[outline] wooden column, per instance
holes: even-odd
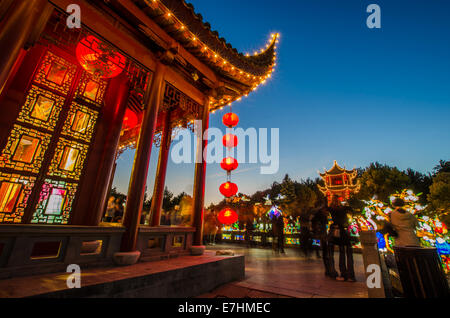
[[[141,216],[144,197],[149,164],[156,125],[159,106],[162,100],[164,76],[167,67],[158,61],[148,93],[147,104],[144,115],[134,161],[128,192],[125,214],[123,223],[126,228],[122,241],[121,252],[131,252],[135,251],[139,225]]]
[[[33,31],[39,20],[42,12],[48,4],[48,0],[17,0],[8,10],[0,25],[0,82],[0,94],[2,93],[9,78],[16,61],[25,45],[30,35]]]
[[[170,110],[163,112],[163,128],[161,136],[161,142],[157,170],[156,174],[151,207],[150,214],[151,218],[150,225],[155,227],[160,225],[161,211],[164,192],[168,158],[171,142],[171,132],[172,130],[170,118]]]
[[[129,95],[130,85],[129,80],[124,72],[110,81],[106,92],[101,121],[98,125],[97,131],[83,179],[78,200],[71,224],[75,225],[98,226],[101,220],[106,203],[108,199],[109,189],[113,175],[117,150]]]
[[[193,240],[193,246],[202,246],[203,226],[203,217],[204,197],[205,189],[206,163],[204,156],[203,156],[207,147],[207,137],[205,133],[209,126],[209,98],[208,96],[203,107],[202,122],[202,129],[201,131],[202,135],[197,145],[197,158],[201,157],[201,162],[196,162],[195,167],[193,198],[193,224],[196,229]]]

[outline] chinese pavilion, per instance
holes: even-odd
[[[328,172],[325,168],[325,173],[319,173],[325,184],[324,188],[318,184],[320,190],[327,198],[328,204],[330,204],[333,196],[336,195],[338,196],[340,201],[343,201],[349,199],[351,194],[359,192],[360,188],[359,181],[355,180],[357,176],[357,169],[347,170],[339,166],[335,160],[333,166]]]
[[[192,128],[194,120],[202,120],[202,133],[208,128],[209,114],[249,94],[270,77],[275,65],[278,34],[272,34],[266,46],[253,55],[245,55],[239,52],[195,12],[191,5],[182,0],[77,0],[81,15],[81,28],[68,28],[71,13],[66,13],[73,0],[5,0],[0,3],[0,197],[0,278],[66,269],[67,264],[94,265],[111,264],[127,253],[135,255],[142,261],[156,259],[178,253],[188,253],[191,246],[201,246],[206,164],[204,160],[195,165],[193,200],[193,227],[160,227],[161,209],[172,129],[176,127]],[[129,187],[123,225],[118,227],[101,222],[113,178],[116,158],[126,147],[135,147],[136,151]],[[150,226],[141,226],[140,222],[150,158],[153,144],[159,145],[159,158],[152,201]],[[198,153],[203,153],[208,143],[204,138],[198,144]]]

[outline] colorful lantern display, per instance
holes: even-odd
[[[280,209],[276,206],[273,206],[269,212],[268,211],[268,215],[271,220],[275,218],[277,218],[282,215],[282,213]]]
[[[225,158],[224,158],[221,163],[221,168],[226,171],[230,172],[238,168],[238,162],[235,158],[229,157]]]
[[[84,69],[91,74],[105,78],[112,78],[118,76],[124,69],[126,65],[126,58],[106,44],[101,41],[93,35],[88,35],[79,42],[76,48],[76,55],[79,62]]]
[[[219,222],[220,222],[225,225],[229,225],[233,224],[238,220],[238,216],[236,212],[233,210],[229,208],[225,208],[219,213],[218,218]]]
[[[234,196],[238,192],[238,188],[236,184],[231,182],[226,182],[221,185],[219,189],[222,195],[223,195],[228,198]]]
[[[232,134],[227,134],[223,136],[223,145],[226,147],[232,148],[237,146],[238,144],[238,139],[236,135]]]
[[[237,126],[237,125],[239,122],[239,117],[234,113],[231,112],[224,115],[222,120],[224,125],[230,128]]]
[[[419,225],[416,229],[416,233],[420,241],[422,246],[429,247],[436,247],[446,273],[450,272],[450,255],[448,247],[450,242],[450,238],[448,230],[444,223],[441,222],[438,217],[431,217],[422,214],[426,208],[419,203],[419,195],[415,195],[412,190],[405,189],[400,193],[393,194],[390,198],[390,205],[375,199],[368,201],[364,201],[366,205],[363,211],[364,217],[357,218],[357,222],[362,230],[373,230],[378,231],[382,227],[384,222],[390,220],[390,214],[395,210],[391,205],[396,198],[401,198],[405,203],[403,209],[414,215],[417,219]],[[383,235],[377,231],[378,245],[380,249],[386,252],[394,253],[393,248],[396,239],[387,234]]]

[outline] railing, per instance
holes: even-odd
[[[95,227],[73,226],[29,225],[0,225],[0,278],[4,278],[62,271],[66,271],[68,265],[77,263],[80,267],[109,266],[113,265],[113,254],[119,251],[122,235],[125,229],[121,227]]]
[[[98,227],[76,226],[30,225],[0,225],[0,280],[16,276],[23,276],[56,272],[65,272],[69,264],[78,264],[81,269],[89,267],[102,267],[115,266],[113,255],[120,250],[122,236],[125,230],[123,226],[109,226],[105,223]],[[189,254],[195,228],[189,227],[149,227],[141,226],[139,230],[137,249],[142,252],[140,261],[152,261]]]
[[[193,233],[195,232],[195,228],[189,227],[173,227],[167,226],[153,227],[141,226],[139,229],[137,248],[141,253],[141,261],[149,261],[175,257],[181,255],[186,255],[190,253],[190,248],[192,245]]]

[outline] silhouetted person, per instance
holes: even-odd
[[[348,230],[348,220],[347,213],[351,213],[351,208],[342,206],[337,196],[333,196],[329,209],[333,222],[330,228],[328,237],[330,258],[331,277],[336,277],[337,280],[355,281],[353,258],[353,253],[351,243],[351,239]],[[340,276],[337,275],[334,264],[334,246],[339,245],[339,264]]]
[[[254,245],[253,242],[253,235],[254,227],[252,219],[249,217],[248,216],[245,226],[246,230],[245,234],[245,238],[247,247],[251,247]]]
[[[278,252],[285,253],[284,248],[284,240],[285,242],[284,235],[284,224],[283,217],[281,214],[277,217],[274,216],[273,221],[273,227],[274,239],[273,243],[274,249]],[[275,238],[276,240],[276,245],[275,242]]]
[[[333,272],[331,268],[329,247],[327,233],[327,228],[329,213],[325,207],[321,207],[320,209],[315,211],[311,222],[312,226],[313,238],[320,240],[320,246],[322,250],[322,257],[324,265],[325,271],[325,276],[336,278],[333,276]]]
[[[311,236],[309,215],[305,213],[303,213],[300,217],[300,238],[299,236],[300,242],[300,246],[303,253],[305,257],[308,257],[312,249],[312,238]]]

